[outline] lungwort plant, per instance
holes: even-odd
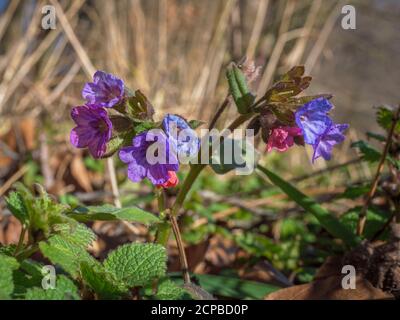
[[[312,163],[320,158],[330,161],[334,145],[344,141],[348,125],[334,123],[330,116],[333,107],[330,95],[305,96],[301,94],[310,85],[311,77],[304,75],[304,66],[295,66],[259,98],[252,92],[251,85],[257,70],[250,62],[239,65],[232,63],[227,69],[226,76],[229,87],[226,98],[216,112],[209,129],[215,129],[226,108],[233,103],[237,109],[237,116],[218,138],[214,140],[209,134],[199,138],[195,130],[203,123],[196,120],[188,120],[177,114],[155,115],[155,108],[140,90],[134,91],[126,87],[123,80],[101,71],[96,72],[92,81],[84,86],[82,93],[85,103],[72,109],[71,116],[75,124],[70,135],[71,144],[78,148],[87,148],[94,158],[106,158],[116,154],[126,166],[126,176],[134,183],[147,179],[154,185],[154,193],[158,199],[159,209],[157,215],[137,207],[117,208],[109,205],[95,206],[71,206],[59,204],[41,188],[37,197],[21,185],[16,186],[16,191],[11,193],[6,200],[9,209],[22,225],[20,240],[16,246],[6,246],[0,248],[0,298],[42,299],[126,299],[132,298],[153,299],[212,298],[208,292],[196,284],[188,271],[188,264],[178,223],[184,202],[199,174],[209,165],[217,174],[225,174],[240,167],[249,161],[287,195],[315,217],[322,228],[341,241],[344,247],[354,247],[359,243],[361,234],[357,234],[330,212],[273,172],[257,164],[257,157],[249,158],[242,152],[240,161],[227,162],[222,155],[227,141],[240,142],[227,136],[234,130],[245,124],[252,136],[260,135],[265,144],[265,153],[276,151],[285,152],[294,146],[312,146]],[[84,224],[95,220],[122,220],[151,226],[158,231],[154,243],[128,243],[109,253],[107,258],[100,263],[86,250],[97,236]],[[169,277],[167,273],[167,256],[166,245],[172,231],[176,240],[183,274],[184,284]],[[42,265],[32,258],[39,253],[56,266],[57,276],[55,289],[49,290],[42,289]],[[367,158],[379,159],[379,155],[361,141],[357,145]],[[174,203],[168,207],[165,198],[165,191],[169,188],[177,188],[177,195]],[[186,165],[189,170],[183,181],[179,181],[177,174]],[[391,122],[385,118],[385,111],[381,111],[381,123]],[[258,297],[277,289],[271,286]],[[207,156],[204,162],[204,152]]]

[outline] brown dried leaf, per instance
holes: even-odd
[[[93,191],[90,180],[90,177],[88,172],[85,166],[81,156],[77,153],[72,160],[71,165],[71,173],[74,178],[77,182],[81,188],[87,192],[89,192]]]
[[[359,276],[356,279],[356,289],[343,289],[341,284],[342,280],[342,276],[331,276],[326,278],[314,281],[308,284],[299,285],[279,290],[270,294],[265,297],[266,300],[368,300],[389,299],[393,299],[393,295],[383,292],[383,291],[372,286],[371,283]]]

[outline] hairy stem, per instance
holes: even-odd
[[[27,229],[25,226],[22,226],[22,229],[19,238],[18,243],[14,252],[14,256],[17,256],[21,249],[22,249],[23,245],[23,243]]]
[[[181,266],[182,271],[185,284],[189,284],[192,282],[191,281],[188,268],[188,264],[185,251],[184,246],[176,217],[172,215],[170,215],[170,219],[172,227],[177,244]]]
[[[357,227],[357,235],[360,236],[362,235],[364,230],[366,221],[367,213],[368,208],[370,204],[378,186],[380,176],[383,170],[384,166],[389,150],[396,125],[399,120],[400,116],[400,106],[399,106],[395,115],[392,120],[392,122],[386,141],[385,147],[377,168],[376,174],[372,183],[363,207],[360,213],[358,222]]]

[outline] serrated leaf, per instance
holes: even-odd
[[[18,192],[11,192],[8,197],[5,198],[6,204],[8,208],[11,212],[23,225],[27,225],[29,221],[29,214],[27,209],[22,195]]]
[[[356,142],[352,143],[351,147],[356,148],[360,151],[364,160],[367,161],[371,162],[375,162],[379,161],[381,156],[381,152],[377,150],[368,143],[364,141],[361,140]]]
[[[0,254],[0,300],[10,299],[12,294],[14,290],[14,285],[13,274],[14,270],[18,270],[19,264],[15,258]]]
[[[61,237],[67,241],[84,249],[86,249],[92,242],[96,240],[96,236],[93,231],[81,223],[76,223],[74,224],[59,224],[54,226],[54,231],[60,234]]]
[[[153,214],[138,207],[134,206],[122,208],[118,208],[108,205],[104,205],[102,206],[97,206],[79,207],[74,210],[73,213],[69,214],[70,217],[78,221],[83,222],[98,220],[104,221],[121,220],[132,222],[138,222],[147,225],[160,222],[159,218]]]
[[[16,298],[23,298],[25,295],[27,290],[30,288],[41,286],[41,284],[43,277],[42,271],[43,265],[30,259],[25,259],[20,264],[20,268],[13,273],[14,283],[15,287],[13,296]]]
[[[118,299],[127,294],[128,288],[122,283],[111,273],[106,271],[102,265],[91,265],[86,262],[82,262],[80,266],[81,274],[83,280],[97,295],[101,299]]]
[[[90,264],[94,264],[99,263],[81,246],[77,245],[67,240],[60,235],[54,235],[45,242],[43,241],[39,243],[39,247],[43,255],[49,259],[53,264],[57,264],[61,267],[74,278],[78,277],[81,263],[86,262]]]
[[[68,279],[65,275],[58,275],[56,281],[56,285],[54,289],[50,288],[46,290],[38,287],[29,289],[27,291],[25,297],[26,300],[80,300],[78,289],[72,280]]]
[[[226,73],[231,94],[235,102],[237,109],[240,114],[246,114],[250,112],[250,106],[254,103],[255,97],[250,91],[248,87],[246,78],[242,71],[233,63],[228,69]]]
[[[385,130],[389,130],[392,125],[393,119],[395,115],[394,116],[394,112],[391,107],[385,106],[379,106],[377,111],[376,116],[378,124]],[[398,121],[395,127],[395,133],[400,133],[400,121]]]
[[[185,289],[169,279],[165,279],[161,281],[160,280],[158,287],[157,293],[155,296],[156,299],[163,300],[185,300],[190,299],[190,295],[189,294]]]
[[[274,173],[264,167],[258,166],[257,168],[269,178],[273,184],[280,188],[286,195],[304,209],[312,214],[327,231],[335,237],[342,239],[348,246],[354,246],[359,243],[359,239],[343,224],[330,212],[321,206],[314,200],[301,192],[292,185]]]
[[[130,287],[144,286],[152,281],[165,275],[167,257],[165,248],[163,246],[156,244],[148,244],[134,243],[121,246],[114,251],[110,253],[104,262],[105,269],[113,274],[121,281]]]
[[[13,255],[15,251],[17,246],[14,244],[12,244],[4,246],[0,244],[0,255],[12,256]]]

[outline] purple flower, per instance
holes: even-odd
[[[192,157],[196,155],[199,149],[200,145],[200,141],[196,133],[183,118],[177,115],[167,114],[164,118],[162,122],[162,126],[168,138],[169,142],[173,145],[177,152],[179,157]]]
[[[77,126],[71,130],[70,137],[71,144],[78,148],[84,148],[88,147],[91,154],[94,158],[100,158],[105,154],[107,142],[111,139],[112,133],[112,124],[106,112],[103,108],[94,108],[87,106],[79,106],[72,109],[71,116]]]
[[[327,114],[332,108],[331,102],[325,98],[317,98],[307,103],[303,106],[298,109],[295,114],[295,120],[298,127],[302,130],[304,137],[305,143],[313,145],[316,141],[327,129],[331,127],[332,121]]]
[[[86,83],[82,91],[82,96],[87,102],[87,104],[110,108],[116,105],[122,101],[124,97],[124,82],[120,79],[111,74],[108,74],[102,71],[97,71],[93,77],[93,82],[89,83]]]
[[[347,124],[332,124],[323,134],[318,137],[316,141],[313,145],[314,151],[312,158],[313,163],[317,158],[322,157],[326,160],[330,160],[333,146],[344,141],[345,137],[342,133],[350,126]]]
[[[170,146],[169,142],[163,131],[154,129],[152,130],[143,132],[134,137],[132,142],[132,146],[122,148],[119,153],[120,160],[128,164],[128,178],[134,182],[138,182],[147,177],[154,185],[160,185],[165,183],[170,179],[171,175],[170,171],[178,172],[179,164],[176,155]]]

